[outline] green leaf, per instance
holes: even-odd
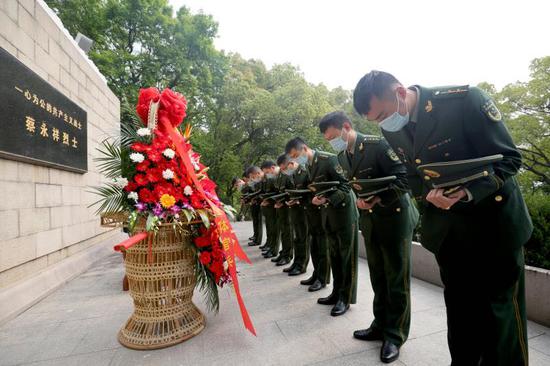
[[[210,227],[210,221],[207,213],[205,210],[199,209],[201,210],[196,210],[196,211],[199,215],[203,223],[207,229]]]
[[[159,218],[153,214],[151,213],[150,213],[147,218],[146,225],[146,231],[157,231],[158,229],[157,225],[159,221]]]

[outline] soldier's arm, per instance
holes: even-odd
[[[343,174],[343,171],[340,165],[336,156],[330,156],[326,164],[327,173],[328,180],[333,181],[339,181],[340,183],[335,191],[328,193],[326,197],[332,206],[337,207],[341,206],[342,203],[345,202],[346,196],[349,195],[350,188],[347,180]]]
[[[385,139],[382,139],[377,146],[377,163],[384,176],[389,176],[394,175],[398,178],[392,183],[390,190],[381,193],[380,196],[384,205],[393,203],[395,201],[402,195],[406,193],[409,189],[407,177],[407,171],[405,166],[398,158]]]
[[[470,148],[474,149],[478,156],[484,156],[498,154],[503,154],[503,159],[493,165],[495,175],[490,176],[479,179],[472,182],[466,186],[467,191],[469,192],[474,203],[481,201],[486,197],[492,194],[503,186],[505,181],[516,175],[521,165],[521,155],[514,143],[503,121],[498,110],[490,97],[478,88],[472,87],[469,92],[465,103],[464,126],[467,138],[470,143]]]

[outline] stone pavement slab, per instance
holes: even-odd
[[[116,341],[117,332],[132,312],[132,303],[129,294],[120,290],[124,270],[120,254],[113,253],[86,272],[63,286],[27,311],[0,327],[0,366],[17,365],[93,366],[112,365],[225,365],[381,365],[379,358],[380,342],[364,342],[353,339],[352,334],[355,329],[367,327],[372,320],[372,290],[370,286],[366,261],[361,259],[359,265],[359,301],[343,316],[335,318],[329,315],[330,307],[316,304],[316,298],[330,294],[329,287],[316,293],[308,293],[306,287],[299,285],[299,281],[309,276],[312,268],[303,276],[289,277],[269,261],[262,258],[257,247],[246,247],[246,240],[251,234],[251,224],[247,222],[234,224],[238,237],[254,265],[239,264],[241,285],[247,307],[259,335],[255,338],[244,329],[232,289],[222,289],[220,293],[220,312],[216,314],[207,313],[207,328],[199,335],[186,342],[166,349],[151,351],[137,351],[124,348]],[[410,338],[401,351],[401,357],[394,365],[448,365],[450,361],[446,340],[445,310],[441,288],[413,278],[412,285],[412,318]],[[550,329],[530,321],[528,329],[531,365],[550,365]],[[201,293],[195,293],[195,303],[205,312]]]

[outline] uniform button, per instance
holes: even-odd
[[[357,178],[355,177],[353,177],[353,180],[357,180]]]
[[[428,176],[424,176],[425,181],[426,180],[430,180],[431,178]]]
[[[371,209],[369,209],[368,212],[371,213],[374,211]]]
[[[401,212],[401,208],[397,207],[399,208],[396,208],[396,212]]]
[[[496,197],[494,198],[496,202],[500,202],[504,199],[503,198],[501,195],[496,195],[498,196],[494,196]]]
[[[415,159],[416,164],[420,164],[421,162],[421,160],[417,158],[416,161]]]

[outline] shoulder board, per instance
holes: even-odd
[[[324,160],[330,158],[331,156],[335,156],[334,154],[326,152],[320,151],[318,151],[317,155],[319,159],[323,159]]]
[[[448,98],[465,97],[468,93],[469,89],[469,85],[463,85],[461,86],[449,86],[432,88],[432,97],[436,99],[439,98]]]
[[[374,144],[380,143],[381,139],[381,137],[380,136],[372,135],[366,135],[363,140],[363,141],[367,143]]]

